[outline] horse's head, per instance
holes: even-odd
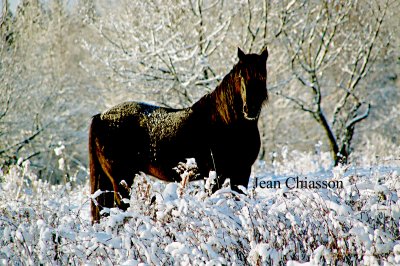
[[[268,98],[266,83],[266,61],[268,57],[268,52],[266,48],[262,51],[260,55],[256,54],[245,54],[239,47],[238,49],[239,64],[237,64],[238,70],[238,78],[240,82],[240,93],[242,101],[243,114],[245,119],[250,120],[257,120],[263,104]]]

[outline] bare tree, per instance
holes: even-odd
[[[388,98],[393,101],[385,110],[394,110],[382,121],[386,128],[390,126],[391,117],[397,117],[396,92],[386,93],[378,89],[366,91],[366,85],[371,86],[371,73],[378,74],[373,66],[382,62],[388,40],[398,40],[397,31],[386,22],[399,7],[395,0],[377,0],[371,3],[356,1],[310,1],[270,0],[256,1],[192,0],[180,1],[170,0],[128,1],[86,0],[68,4],[64,1],[34,1],[22,0],[13,15],[8,7],[9,1],[3,1],[0,25],[0,164],[11,164],[21,157],[28,159],[47,177],[52,175],[56,181],[57,159],[53,151],[60,141],[65,145],[71,161],[85,164],[87,127],[91,115],[126,99],[151,102],[173,107],[187,106],[214,88],[236,61],[236,50],[238,46],[249,52],[259,52],[267,43],[270,54],[268,61],[268,88],[271,93],[268,107],[264,109],[260,125],[263,129],[264,147],[262,157],[286,145],[291,149],[309,150],[323,135],[330,145],[335,163],[346,162],[353,145],[359,143],[358,134],[360,128],[369,131],[368,124],[381,131],[379,124],[369,120],[382,118],[388,111],[377,114],[378,105]],[[291,136],[293,121],[297,122],[303,137]],[[378,100],[367,95],[371,91],[382,96]],[[391,42],[390,49],[397,43]],[[392,25],[399,21],[393,19]]]
[[[378,38],[388,10],[393,3],[388,0],[384,2],[362,3],[356,1],[322,1],[318,3],[312,3],[308,1],[292,1],[283,7],[280,13],[280,28],[276,35],[286,47],[287,53],[287,58],[293,77],[292,88],[299,88],[293,94],[279,89],[277,93],[290,101],[303,111],[309,113],[324,131],[329,144],[335,165],[342,163],[346,163],[351,152],[351,144],[357,124],[367,118],[370,112],[371,105],[364,100],[365,96],[362,82],[379,56],[381,49],[385,44]]]
[[[87,126],[86,120],[82,120],[81,112],[86,112],[83,101],[79,101],[78,92],[81,97],[85,96],[85,91],[81,90],[80,83],[79,68],[76,61],[79,53],[79,46],[74,45],[74,39],[78,33],[79,25],[77,20],[69,16],[69,9],[60,1],[53,1],[45,6],[39,1],[25,1],[20,3],[14,14],[10,13],[8,19],[2,20],[0,48],[0,165],[7,165],[15,163],[18,159],[31,160],[33,165],[47,178],[57,181],[59,177],[52,174],[58,170],[58,159],[55,155],[53,150],[61,142],[72,150],[81,143],[86,135],[81,129]],[[72,152],[70,160],[79,161],[86,157],[82,152]]]
[[[187,106],[206,92],[212,90],[225,73],[227,66],[231,64],[235,58],[235,51],[247,33],[247,28],[243,33],[241,13],[245,8],[244,4],[236,8],[231,2],[217,0],[213,1],[205,0],[194,0],[190,1],[165,1],[162,5],[156,4],[152,1],[143,2],[123,1],[110,12],[108,4],[98,4],[101,18],[91,26],[96,28],[102,40],[96,43],[86,39],[84,43],[87,49],[100,64],[96,66],[97,72],[102,71],[100,78],[107,77],[105,84],[113,81],[111,94],[109,102],[115,103],[129,95],[137,100],[143,99],[174,107]],[[138,17],[134,14],[151,14],[151,16]],[[116,96],[116,91],[121,91],[120,97]]]

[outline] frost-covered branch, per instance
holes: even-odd
[[[306,104],[298,99],[306,97],[301,93],[297,96],[286,97],[284,93],[279,94],[306,112],[311,113],[313,118],[325,131],[335,164],[347,162],[352,138],[356,124],[368,117],[369,109],[362,116],[356,114],[365,94],[360,93],[357,89],[370,70],[380,52],[379,48],[383,45],[378,38],[391,1],[387,0],[382,7],[377,1],[378,11],[372,6],[364,6],[361,14],[357,1],[349,1],[343,4],[334,2],[324,1],[318,4],[311,4],[292,2],[283,8],[281,20],[283,41],[288,52],[291,71],[301,86],[299,90],[306,88],[310,98],[309,107],[305,108]],[[324,101],[330,95],[335,98],[337,103],[331,115],[327,115],[322,111],[324,105],[330,105]],[[330,72],[342,72],[339,84]],[[362,23],[368,23],[367,31],[353,27],[361,27]],[[361,23],[356,26],[350,19],[356,17]],[[343,146],[347,147],[346,154],[338,154]],[[301,20],[293,19],[301,13],[306,14]],[[359,36],[358,38],[350,38],[351,32]],[[334,87],[335,82],[340,87]],[[327,117],[332,117],[331,122]]]
[[[315,113],[315,111],[305,105],[307,105],[307,103],[297,98],[292,97],[288,95],[282,94],[282,92],[280,91],[278,91],[274,93],[277,94],[275,95],[281,96],[290,101],[294,103],[302,110],[310,113],[313,114]]]
[[[400,259],[398,208],[399,198],[393,196],[396,192],[395,184],[399,177],[395,168],[382,167],[354,168],[354,174],[346,173],[346,167],[339,167],[323,172],[323,176],[306,179],[300,173],[292,173],[309,187],[317,182],[329,181],[331,187],[323,189],[303,188],[284,189],[283,180],[289,177],[277,171],[275,175],[276,180],[282,180],[282,188],[263,189],[259,187],[249,188],[252,193],[251,197],[233,192],[228,188],[224,188],[211,195],[206,194],[203,183],[187,183],[183,190],[178,183],[166,183],[152,180],[146,175],[140,174],[132,188],[129,210],[110,209],[109,216],[103,218],[100,223],[92,226],[88,217],[90,195],[81,191],[87,191],[86,185],[69,183],[61,185],[52,185],[39,179],[30,169],[30,165],[28,161],[12,166],[7,174],[0,171],[0,224],[1,244],[0,261],[4,264],[22,264],[26,262],[33,264],[110,264],[114,265],[147,263],[157,265],[193,264],[256,265],[297,263],[326,264],[341,264],[350,262],[360,264],[368,262],[399,263]],[[302,166],[315,162],[315,155],[296,154],[292,161],[287,160],[283,169],[288,174],[287,166],[296,163]],[[189,161],[179,167],[183,176],[190,173],[192,165]],[[259,180],[267,181],[263,176],[269,176],[266,171],[258,168]],[[334,184],[345,184],[343,188],[336,188]],[[19,194],[17,199],[9,196]]]
[[[357,123],[365,119],[369,116],[371,106],[372,105],[368,104],[366,109],[365,112],[359,115],[358,115],[346,123],[346,128],[348,128],[352,127]]]

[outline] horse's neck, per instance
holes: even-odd
[[[230,125],[234,124],[240,120],[241,114],[242,109],[235,106],[237,104],[235,98],[234,89],[235,83],[234,76],[231,71],[223,80],[217,87],[214,91],[202,97],[199,101],[194,104],[192,108],[194,112],[200,115],[204,118],[207,117],[207,121],[212,124],[219,123],[223,124]]]
[[[238,97],[235,86],[238,85],[235,79],[234,70],[232,70],[223,80],[218,86],[215,91],[211,95],[212,101],[215,103],[216,113],[218,116],[217,118],[221,121],[226,124],[234,124],[240,120],[242,108],[241,106],[238,106],[238,99],[235,99]]]

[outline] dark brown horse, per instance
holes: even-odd
[[[184,109],[169,109],[138,102],[126,102],[116,106],[105,112],[94,116],[90,127],[89,140],[90,172],[90,185],[92,194],[99,190],[114,192],[99,194],[91,204],[92,223],[100,219],[99,211],[103,208],[117,206],[122,209],[128,208],[120,199],[129,197],[129,189],[133,182],[134,176],[141,171],[165,181],[181,181],[180,175],[173,169],[187,158],[195,158],[200,178],[207,177],[210,170],[215,170],[219,178],[217,188],[229,177],[232,188],[237,191],[239,185],[247,187],[252,165],[258,156],[260,145],[260,139],[257,123],[263,103],[267,100],[266,77],[266,62],[268,55],[267,48],[260,54],[245,54],[238,48],[239,61],[213,92],[204,96],[192,106]]]

